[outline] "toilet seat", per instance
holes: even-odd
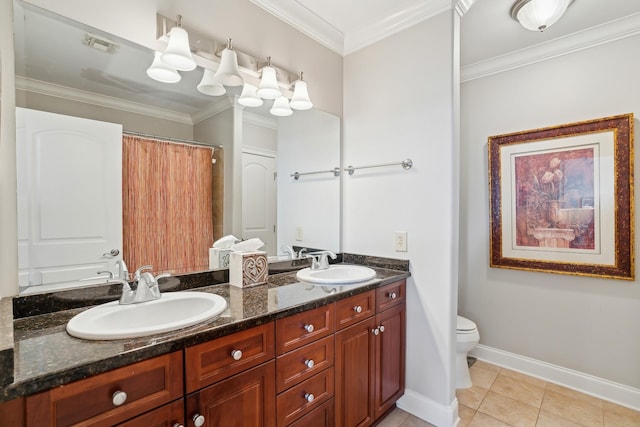
[[[472,321],[466,318],[459,315],[457,317],[457,333],[460,334],[468,334],[477,331],[477,327],[475,323]]]

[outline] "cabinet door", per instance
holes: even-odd
[[[336,354],[335,358],[336,380],[335,400],[336,426],[343,427],[368,426],[374,421],[373,394],[375,367],[375,336],[372,331],[375,327],[375,318],[372,317],[347,328],[336,334],[335,339]]]
[[[195,418],[202,416],[204,421],[203,427],[274,427],[276,418],[275,409],[275,363],[271,361],[203,389],[187,397],[186,427],[195,427]]]
[[[380,331],[376,339],[375,391],[374,395],[375,413],[375,418],[378,418],[394,405],[396,400],[404,393],[405,377],[405,306],[402,304],[385,311],[376,316],[376,327]]]
[[[121,424],[118,424],[118,427],[138,427],[142,426],[147,427],[174,427],[177,425],[184,425],[184,400],[182,399],[176,401],[139,416]]]

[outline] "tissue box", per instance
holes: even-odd
[[[229,267],[231,249],[227,249],[209,248],[209,269],[228,269]]]
[[[263,284],[267,283],[268,275],[268,265],[266,252],[262,251],[254,252],[231,252],[230,257],[229,270],[230,284],[239,287],[245,287]]]

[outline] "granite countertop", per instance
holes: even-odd
[[[271,275],[267,284],[241,289],[225,283],[211,285],[215,280],[204,283],[201,277],[197,285],[181,286],[180,281],[188,282],[184,276],[171,277],[169,289],[162,285],[163,291],[192,289],[218,294],[227,299],[229,306],[218,318],[192,327],[141,338],[106,341],[92,341],[75,338],[67,334],[65,327],[68,320],[88,307],[68,308],[60,311],[44,310],[44,314],[24,315],[23,301],[13,303],[13,346],[10,363],[0,363],[0,376],[12,379],[10,383],[0,386],[0,402],[36,393],[60,385],[156,356],[177,350],[293,314],[310,309],[409,277],[408,262],[378,258],[343,255],[343,262],[368,265],[376,271],[377,277],[366,282],[356,284],[320,286],[297,281],[295,271]],[[5,310],[6,302],[0,300],[0,318]],[[28,313],[39,312],[30,307]],[[96,304],[103,301],[92,301]]]

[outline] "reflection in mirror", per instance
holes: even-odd
[[[200,93],[195,89],[202,76],[202,68],[182,73],[181,82],[174,84],[163,84],[147,78],[146,71],[153,58],[153,52],[138,45],[19,1],[14,1],[15,32],[16,104],[20,107],[118,124],[124,131],[199,142],[223,149],[219,164],[224,167],[220,179],[213,182],[223,197],[213,202],[220,214],[214,218],[214,239],[231,233],[241,239],[258,237],[265,241],[269,256],[284,256],[283,246],[302,246],[340,251],[340,178],[332,175],[309,176],[294,180],[292,173],[331,169],[340,166],[340,118],[317,110],[297,111],[290,117],[278,118],[265,114],[271,103],[259,109],[240,107],[235,101],[241,88],[227,88],[227,96],[211,97]],[[28,280],[20,285],[29,292],[41,292],[49,289],[30,285]],[[62,279],[54,288],[91,284],[86,281],[69,283]],[[107,269],[115,273],[116,256],[107,262]],[[72,151],[57,154],[74,159],[79,153]],[[29,257],[18,262],[31,268]],[[90,47],[92,38],[104,41]],[[130,265],[132,271],[141,266]]]

